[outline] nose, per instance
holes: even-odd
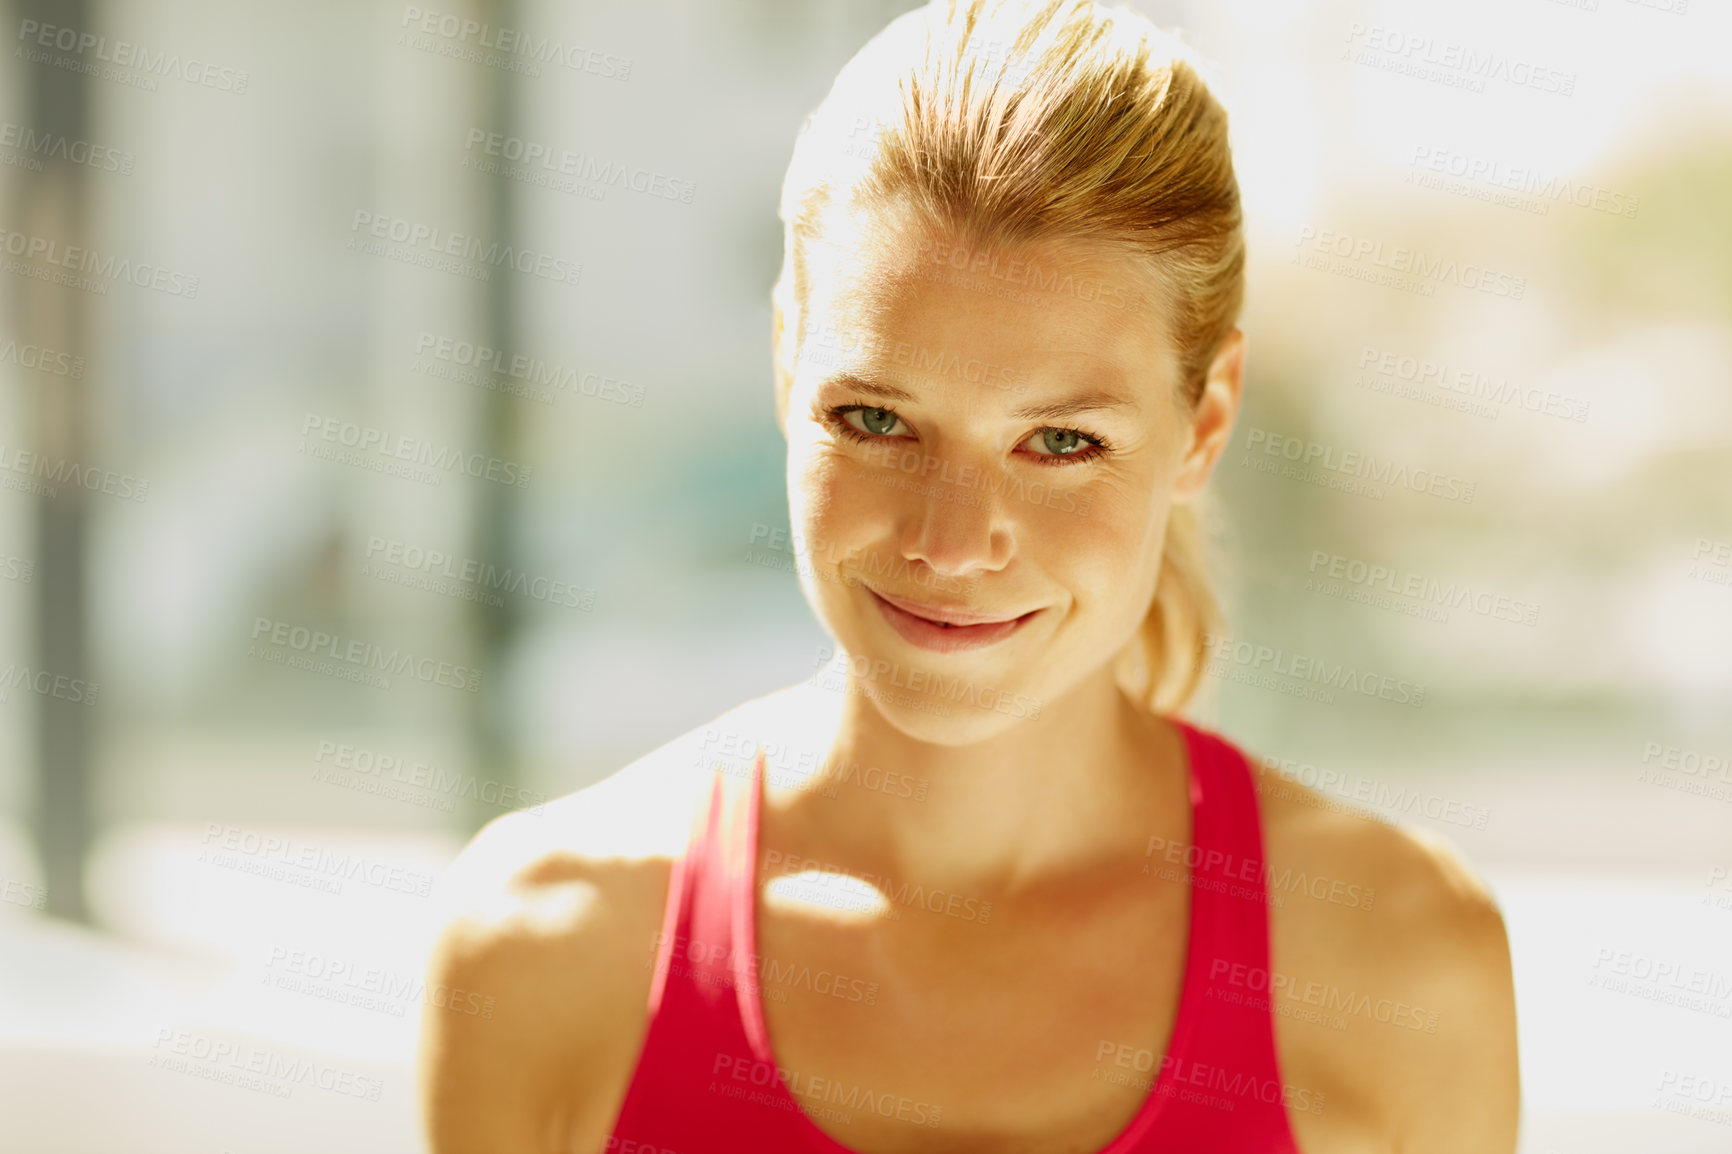
[[[903,522],[901,550],[906,559],[923,561],[940,577],[962,579],[1005,568],[1015,547],[1012,526],[1004,508],[1002,479],[983,466],[965,474],[952,464],[926,471],[911,494]]]

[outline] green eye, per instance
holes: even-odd
[[[859,410],[864,427],[870,432],[881,435],[887,433],[896,423],[898,419],[896,415],[889,410],[881,408]]]
[[[1082,443],[1080,436],[1076,431],[1063,429],[1048,429],[1043,431],[1043,443],[1048,452],[1057,455],[1067,455],[1075,452]]]
[[[852,439],[866,441],[879,441],[891,436],[891,431],[901,423],[901,419],[895,411],[885,408],[860,405],[846,405],[829,410],[826,416],[843,435]]]

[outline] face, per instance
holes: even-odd
[[[815,248],[809,318],[782,420],[789,443],[787,474],[793,528],[805,547],[800,570],[805,595],[849,662],[848,685],[895,726],[921,740],[950,745],[979,741],[1037,716],[1112,662],[1138,629],[1153,598],[1170,509],[1197,493],[1224,445],[1238,401],[1239,340],[1236,332],[1211,367],[1202,402],[1193,410],[1182,400],[1161,291],[1139,257],[1062,237],[1018,245],[972,246],[932,232],[862,233],[871,239]]]

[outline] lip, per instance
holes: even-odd
[[[954,626],[971,626],[1004,623],[1013,621],[1024,615],[987,615],[964,610],[926,604],[884,594],[867,586],[870,592],[907,613],[935,622],[941,622]]]
[[[990,616],[914,602],[892,597],[867,587],[887,623],[905,640],[918,647],[938,652],[954,652],[977,649],[999,642],[1018,630],[1038,613],[1038,609],[1014,617]]]

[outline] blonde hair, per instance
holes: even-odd
[[[784,263],[772,291],[772,352],[779,419],[784,420],[812,291],[810,250],[847,211],[907,204],[928,226],[970,239],[1012,242],[1056,236],[1094,242],[1143,257],[1170,315],[1183,403],[1194,412],[1213,357],[1237,322],[1243,295],[1244,246],[1239,195],[1227,142],[1227,116],[1200,78],[1200,67],[1187,47],[1136,13],[1083,0],[937,0],[892,21],[848,62],[799,135],[782,190],[780,215],[785,225]],[[1202,679],[1205,635],[1220,632],[1221,609],[1208,581],[1203,526],[1191,505],[1172,507],[1157,586],[1141,627],[1114,664],[1122,685],[1155,713],[1179,712],[1190,703]]]

